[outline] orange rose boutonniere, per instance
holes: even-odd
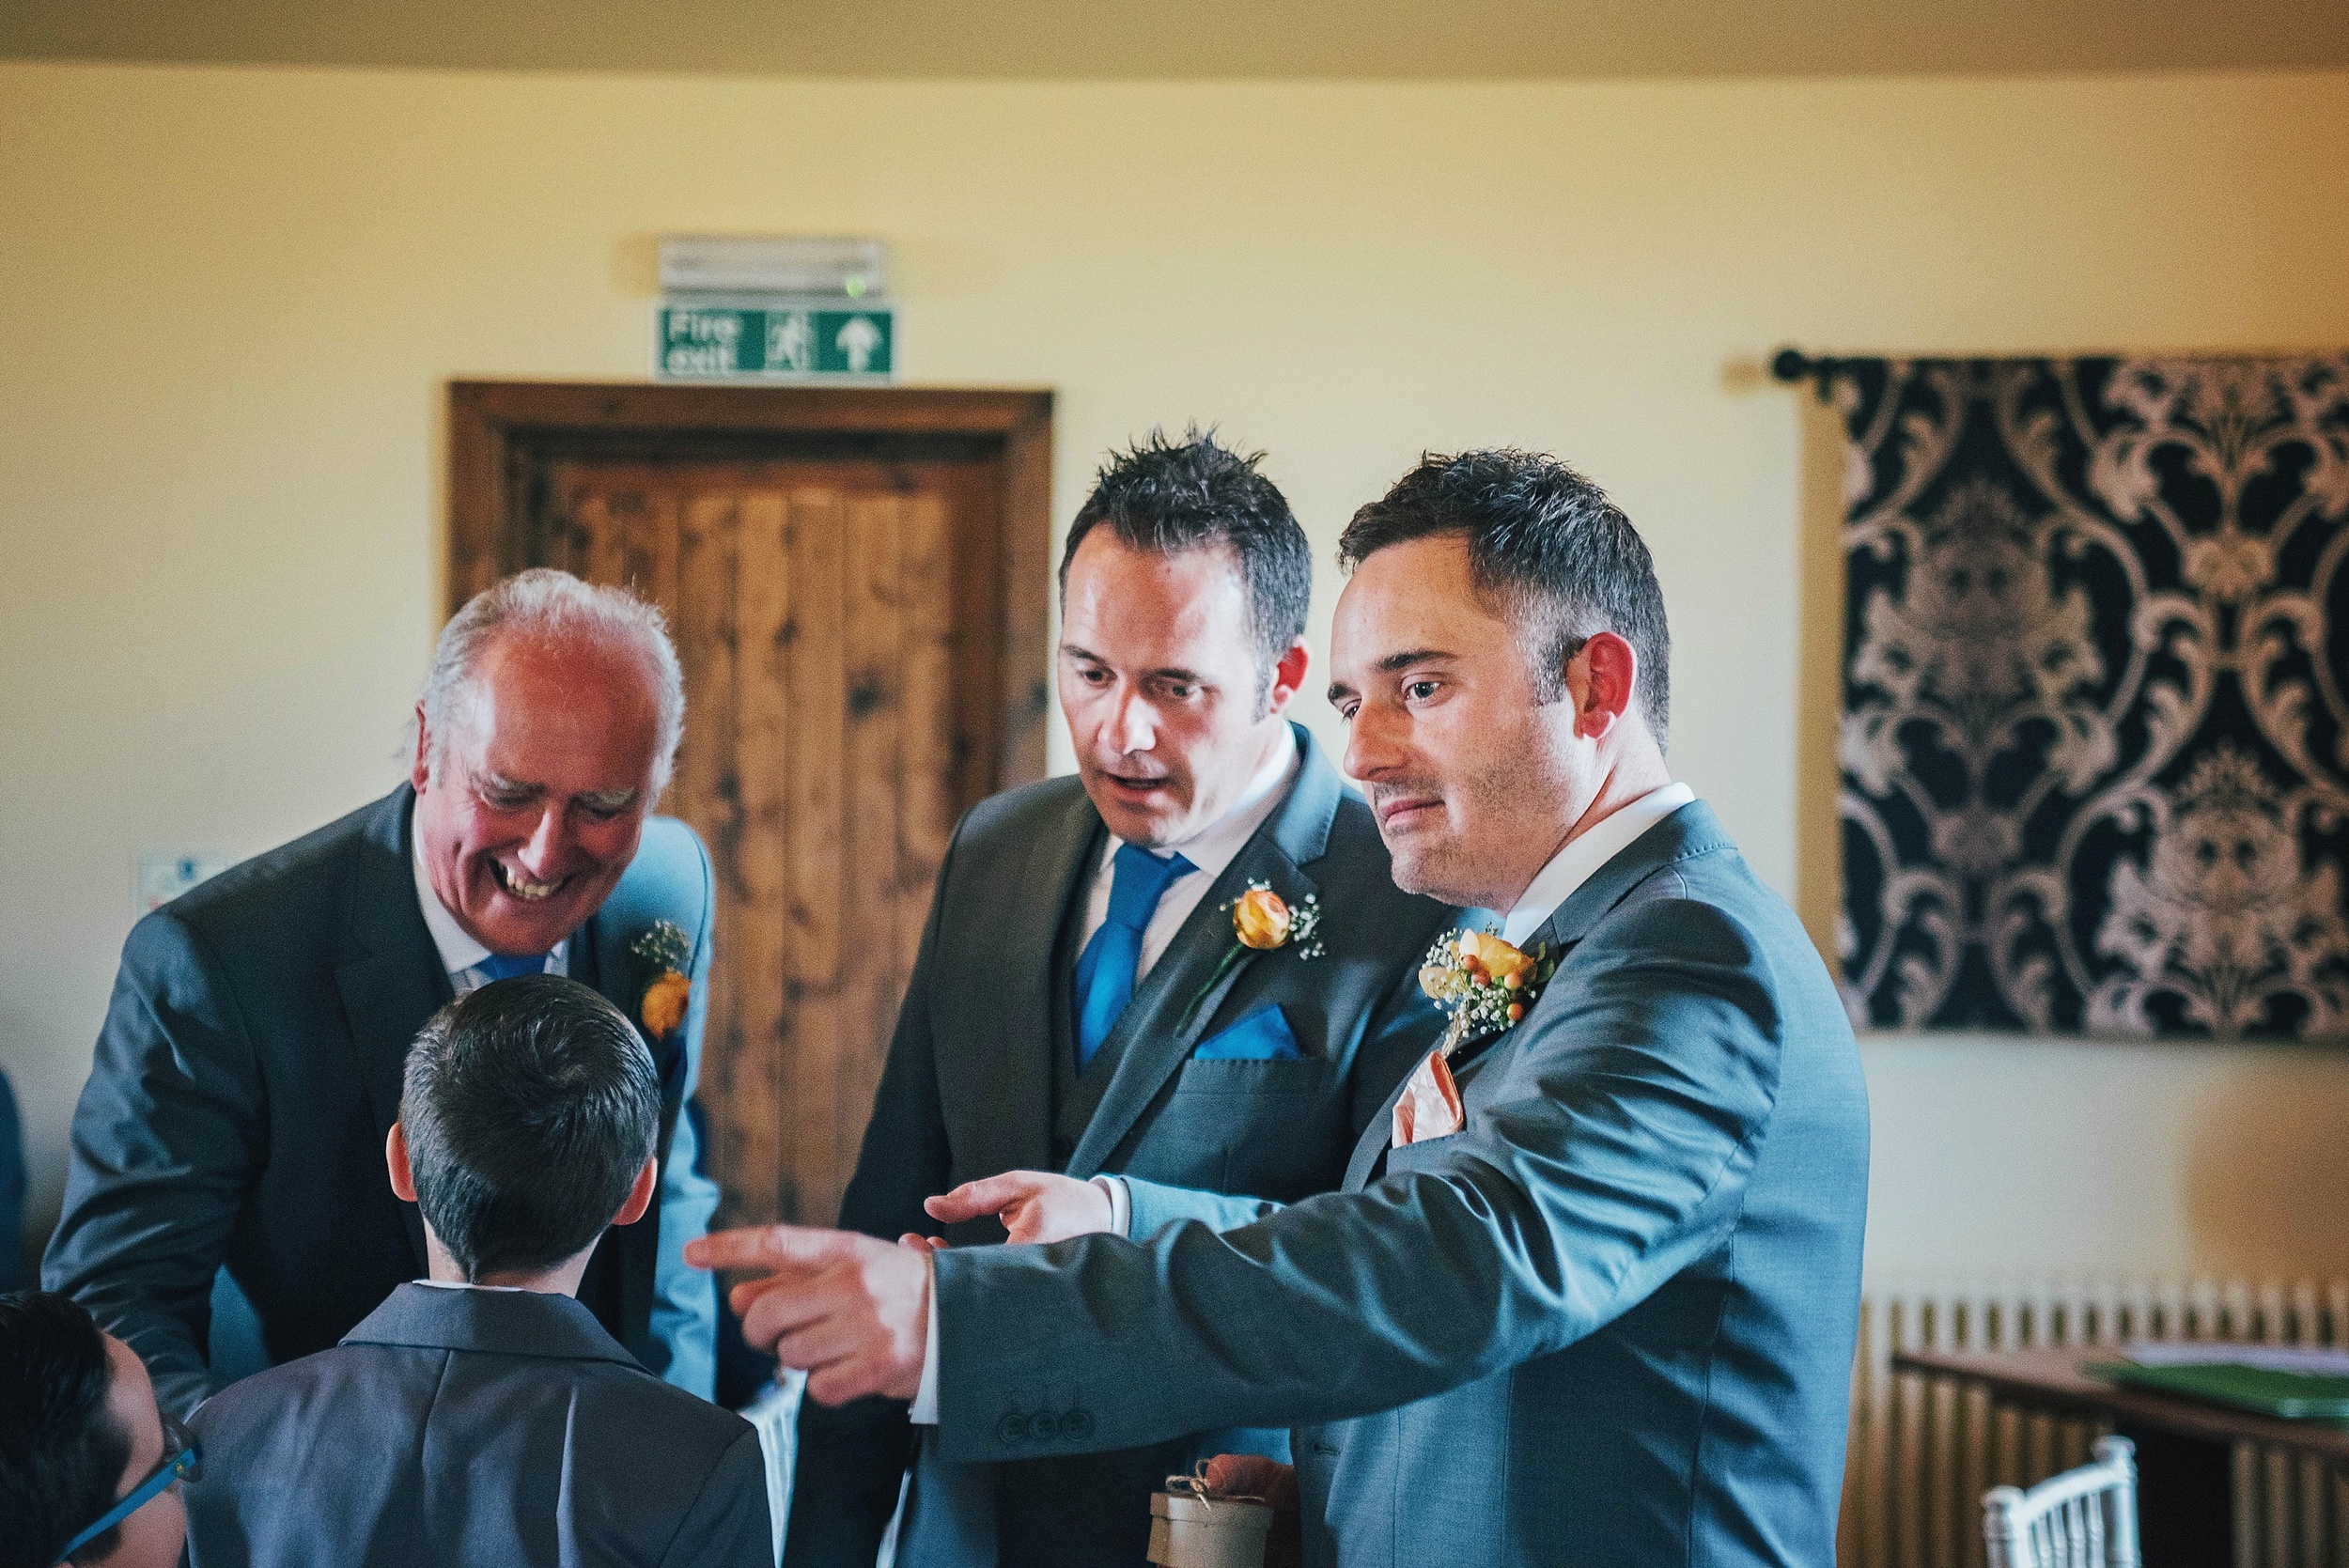
[[[1190,1002],[1175,1028],[1178,1033],[1187,1027],[1199,1006],[1236,965],[1256,952],[1268,952],[1295,943],[1300,961],[1311,961],[1326,952],[1317,936],[1322,915],[1317,895],[1310,895],[1294,908],[1265,882],[1250,883],[1243,893],[1225,907],[1232,918],[1234,941],[1207,981]]]
[[[1492,933],[1462,928],[1440,936],[1426,955],[1420,972],[1421,988],[1452,1020],[1440,1049],[1447,1055],[1471,1033],[1504,1031],[1522,1019],[1557,966],[1546,949],[1531,955]]]
[[[630,952],[639,964],[638,1017],[647,1034],[657,1040],[681,1028],[690,1004],[692,986],[686,970],[691,959],[691,943],[680,927],[668,921],[658,921],[631,945]]]

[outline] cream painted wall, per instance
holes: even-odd
[[[1101,450],[1155,423],[1203,417],[1264,448],[1325,557],[1346,516],[1427,447],[1513,442],[1564,453],[1611,488],[1654,543],[1677,629],[1674,759],[1776,885],[1797,892],[1798,682],[1803,599],[1797,401],[1756,371],[1774,345],[1921,350],[2333,346],[2349,333],[2349,76],[1511,85],[961,85],[0,65],[0,1052],[26,1101],[40,1205],[54,1209],[63,1134],[131,913],[132,858],[143,846],[255,852],[369,799],[396,779],[403,717],[437,621],[443,384],[451,377],[638,378],[646,369],[652,235],[709,229],[874,233],[895,247],[908,379],[929,384],[1047,384],[1060,392],[1055,514],[1065,521]],[[2349,1272],[2349,1056],[2324,1052],[1943,1039],[1868,1043],[1877,1144],[1871,1246],[1877,1273]]]

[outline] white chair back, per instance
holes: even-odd
[[[2058,1475],[2026,1491],[2010,1486],[1993,1488],[1983,1496],[1984,1523],[1989,1568],[2140,1568],[2137,1530],[2133,1445],[2128,1439],[2108,1436],[2094,1443],[2095,1462]]]

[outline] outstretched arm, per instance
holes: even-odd
[[[1612,920],[1587,939],[1501,1059],[1466,1130],[1390,1152],[1385,1177],[1361,1193],[1316,1195],[1237,1231],[1178,1221],[1142,1245],[1101,1236],[979,1257],[938,1255],[941,1452],[950,1460],[991,1456],[996,1418],[1018,1389],[1066,1385],[1069,1365],[1116,1369],[1082,1390],[1095,1448],[1123,1448],[1214,1426],[1291,1424],[1353,1417],[1425,1397],[1571,1343],[1611,1321],[1718,1243],[1735,1219],[1777,1091],[1779,1017],[1752,936],[1715,905],[1660,899]]]
[[[165,909],[143,919],[132,931],[73,1124],[64,1212],[44,1257],[44,1283],[78,1300],[146,1361],[163,1408],[182,1418],[213,1390],[207,1355],[210,1292],[246,1192],[265,1157],[259,1072],[225,977],[196,933]]]
[[[1777,1090],[1780,1017],[1751,934],[1715,905],[1661,899],[1615,920],[1585,940],[1524,1025],[1463,1132],[1390,1152],[1386,1177],[1362,1193],[1316,1195],[1234,1232],[1180,1220],[1142,1245],[1097,1234],[1045,1247],[944,1250],[931,1258],[859,1238],[785,1229],[712,1236],[695,1254],[706,1265],[771,1267],[772,1278],[737,1287],[747,1327],[816,1370],[809,1389],[819,1400],[918,1384],[930,1290],[939,1305],[941,1452],[950,1461],[995,1457],[997,1418],[1034,1389],[1066,1387],[1071,1365],[1111,1369],[1080,1394],[1092,1428],[1079,1447],[1113,1450],[1224,1425],[1275,1425],[1340,1419],[1405,1404],[1572,1343],[1620,1315],[1715,1245],[1735,1221]]]

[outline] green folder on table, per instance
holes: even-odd
[[[2105,1380],[2229,1405],[2283,1419],[2349,1426],[2349,1374],[2286,1371],[2218,1361],[2151,1365],[2119,1361],[2092,1363],[2084,1370]]]

